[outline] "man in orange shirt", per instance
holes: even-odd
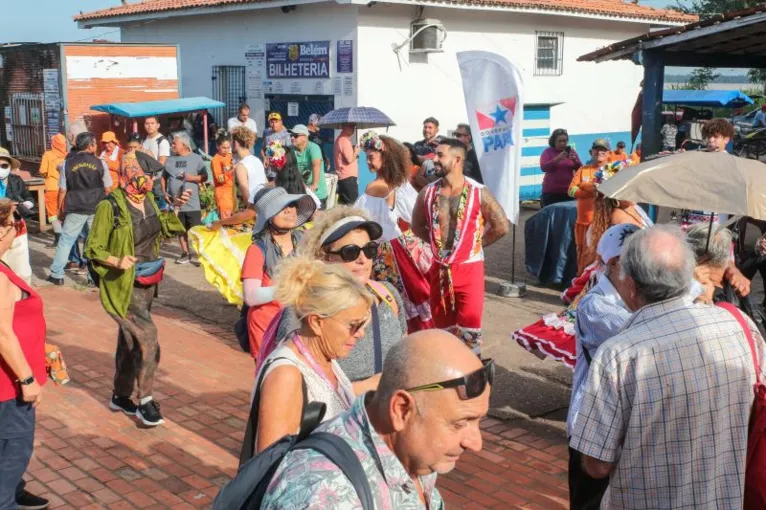
[[[595,198],[597,192],[594,184],[596,171],[608,163],[610,152],[610,146],[608,141],[604,139],[595,139],[590,150],[591,161],[577,170],[569,187],[569,195],[577,199],[577,217],[575,229],[575,241],[577,249],[578,267],[578,276],[584,268],[582,262],[585,249],[587,231],[593,219]]]
[[[336,172],[338,177],[337,189],[340,204],[345,205],[350,205],[354,203],[358,197],[358,163],[357,159],[360,151],[359,147],[354,147],[350,137],[354,134],[356,128],[355,124],[344,124],[341,133],[335,141],[333,154]]]
[[[625,162],[629,159],[629,155],[626,152],[626,145],[624,141],[618,141],[616,148],[613,152],[611,152],[609,156],[608,161],[610,163],[617,161]]]
[[[99,158],[106,162],[112,181],[112,186],[107,189],[107,193],[111,193],[118,185],[124,151],[120,146],[119,142],[114,132],[107,131],[102,134],[101,142],[103,149]]]
[[[58,198],[59,166],[64,160],[67,154],[67,145],[65,136],[59,133],[52,137],[51,145],[51,149],[44,153],[40,164],[39,173],[45,177],[45,206],[47,218],[52,223],[55,239],[53,247],[57,244],[61,229],[61,223],[58,218]]]

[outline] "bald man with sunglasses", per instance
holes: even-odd
[[[436,475],[449,473],[466,450],[479,451],[483,447],[479,423],[488,411],[491,386],[494,376],[494,361],[480,359],[458,338],[444,330],[425,330],[408,336],[389,350],[377,391],[358,397],[351,409],[321,426],[318,430],[334,434],[347,441],[361,462],[370,485],[376,508],[443,509],[444,503],[436,487]],[[293,450],[283,459],[262,502],[261,509],[296,508],[324,508],[323,502],[332,501],[334,508],[361,508],[362,504],[351,483],[338,467],[315,450]]]

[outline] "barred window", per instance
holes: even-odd
[[[540,75],[557,76],[563,74],[563,44],[564,34],[551,32],[536,32],[536,42],[535,75]]]

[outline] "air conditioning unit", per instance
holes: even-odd
[[[434,19],[419,19],[411,23],[410,53],[431,53],[443,51],[442,45],[446,36],[446,32],[440,20]]]

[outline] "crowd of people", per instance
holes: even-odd
[[[175,132],[170,140],[160,133],[158,118],[145,119],[146,139],[131,136],[124,151],[113,132],[99,139],[87,131],[74,135],[69,153],[63,136],[55,139],[41,166],[60,223],[50,281],[59,286],[81,235],[85,237],[81,258],[106,312],[117,324],[116,366],[110,407],[152,428],[165,422],[153,393],[161,346],[150,309],[166,266],[159,250],[166,239],[179,238],[181,264],[191,262],[197,232],[224,236],[244,230],[249,239],[241,261],[233,251],[220,255],[237,266],[231,295],[241,295],[242,313],[235,327],[241,346],[253,358],[253,396],[240,459],[243,465],[283,459],[257,497],[261,508],[306,508],[324,503],[358,509],[366,496],[326,451],[308,448],[279,449],[284,443],[327,433],[352,448],[376,505],[394,508],[443,508],[435,477],[452,469],[463,452],[481,450],[480,419],[487,413],[496,364],[481,355],[484,296],[484,250],[510,231],[505,212],[484,184],[468,125],[457,125],[456,138],[441,137],[437,119],[425,119],[422,140],[410,145],[370,130],[354,143],[355,125],[343,126],[330,158],[315,141],[320,118],[286,129],[278,112],[270,113],[260,158],[253,153],[258,136],[245,104],[222,131],[209,121],[216,153],[209,165],[193,149],[196,135]],[[570,145],[567,131],[555,130],[542,157],[544,206],[576,200],[575,236],[579,275],[563,295],[568,308],[512,333],[530,351],[560,359],[575,369],[568,419],[570,508],[733,508],[742,507],[750,409],[765,348],[756,317],[747,305],[750,286],[732,254],[734,239],[725,215],[709,211],[684,211],[679,225],[655,225],[639,204],[609,198],[599,191],[601,184],[641,158],[640,150],[628,155],[624,144],[595,139],[585,162]],[[0,508],[44,508],[44,500],[25,491],[22,476],[32,453],[35,413],[45,379],[43,302],[11,263],[0,268],[0,452],[13,451],[0,457]],[[10,252],[23,228],[22,213],[33,205],[5,171],[19,165],[6,151],[0,154],[0,257]],[[708,152],[724,151],[734,134],[731,124],[721,118],[704,124]],[[218,220],[203,225],[201,192],[211,182]],[[245,485],[246,468],[219,494],[221,508]],[[375,178],[359,193],[357,158],[364,157]],[[338,174],[337,206],[326,183],[330,164]],[[315,431],[303,429],[311,416],[321,423]]]
[[[199,115],[192,129],[163,134],[159,117],[144,118],[145,137],[132,133],[123,147],[116,133],[71,132],[69,139],[56,134],[38,169],[46,180],[46,205],[55,235],[55,251],[48,282],[62,286],[67,271],[83,275],[98,290],[102,306],[117,325],[114,383],[109,407],[152,427],[165,423],[153,390],[161,349],[151,307],[166,267],[161,247],[168,239],[179,239],[178,265],[198,261],[193,234],[202,230],[223,235],[230,228],[244,229],[251,240],[237,272],[244,306],[237,330],[254,361],[254,411],[242,455],[255,456],[285,436],[299,431],[307,401],[324,403],[327,426],[338,416],[342,423],[365,427],[375,446],[368,451],[370,465],[379,465],[377,477],[407,476],[412,486],[376,495],[393,503],[414,501],[439,507],[440,497],[434,485],[436,472],[446,472],[464,449],[480,450],[479,421],[487,410],[494,363],[480,359],[483,300],[483,248],[503,237],[510,228],[504,212],[482,181],[468,125],[458,125],[457,138],[441,137],[437,119],[425,119],[422,140],[410,145],[372,131],[357,139],[356,125],[343,125],[330,158],[318,143],[319,117],[286,129],[278,112],[269,113],[260,158],[254,154],[258,134],[245,104],[223,129],[217,129],[212,117]],[[41,301],[25,279],[26,266],[12,263],[0,265],[0,286],[5,286],[0,353],[3,363],[0,384],[0,444],[4,452],[12,429],[18,455],[0,460],[0,508],[43,506],[43,499],[26,492],[21,478],[32,451],[34,411],[46,378],[43,347],[45,327]],[[9,171],[20,163],[7,153],[0,153],[0,227],[0,254],[7,255],[24,230],[23,216],[35,206],[21,179]],[[267,494],[264,504],[282,508],[294,494],[283,493],[294,472],[276,473],[274,490]],[[205,222],[202,196],[211,186],[217,220]],[[359,193],[359,157],[365,157],[374,179]],[[332,206],[327,176],[331,164],[338,177],[338,205]],[[198,150],[200,138],[216,151],[208,163]],[[424,449],[425,438],[440,438],[440,447]],[[309,501],[320,496],[316,486],[302,495]],[[438,344],[440,356],[422,356]],[[443,429],[444,420],[461,426]],[[344,481],[336,477],[338,491]]]

